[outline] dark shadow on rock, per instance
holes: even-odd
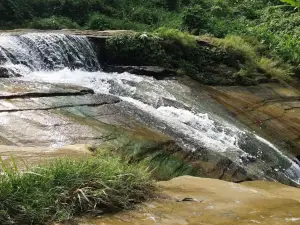
[[[4,78],[17,77],[21,77],[22,75],[18,73],[14,72],[16,71],[9,70],[9,69],[4,67],[0,67],[0,78]]]
[[[118,66],[110,65],[103,68],[105,72],[111,72],[122,73],[126,72],[134,74],[139,75],[151,76],[158,80],[162,80],[168,78],[168,79],[173,77],[174,79],[177,75],[177,72],[173,70],[155,66]]]

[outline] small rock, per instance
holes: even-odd
[[[0,67],[0,78],[4,78],[15,77],[21,77],[22,75],[14,71],[8,69],[4,67]]]
[[[177,202],[201,202],[203,201],[199,201],[193,198],[187,197],[181,200],[177,200]]]
[[[7,68],[1,67],[0,68],[0,78],[7,78],[11,77],[9,76],[9,72]]]

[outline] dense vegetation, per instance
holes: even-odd
[[[71,218],[75,215],[79,215],[83,213],[100,214],[107,212],[114,212],[123,209],[131,209],[135,204],[145,200],[151,196],[154,190],[154,184],[151,180],[146,168],[141,164],[130,164],[118,157],[114,156],[107,152],[103,152],[91,157],[79,159],[60,159],[52,161],[30,170],[23,173],[20,172],[12,159],[12,166],[2,161],[1,163],[4,174],[0,175],[0,225],[19,224],[51,224],[51,221],[63,221]]]
[[[76,28],[101,30],[106,29],[129,29],[152,32],[162,27],[166,29],[176,29],[196,35],[206,35],[206,40],[217,44],[226,50],[246,53],[243,65],[238,68],[237,77],[250,77],[265,71],[271,76],[285,80],[289,80],[291,75],[296,73],[300,77],[300,13],[298,0],[198,0],[142,0],[1,0],[0,7],[0,27],[5,28],[27,27],[31,28],[46,29]],[[191,62],[188,68],[200,66]],[[174,32],[164,32],[164,34],[174,36]],[[166,65],[170,63],[165,58]],[[222,40],[215,38],[227,38]]]

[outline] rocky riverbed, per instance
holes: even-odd
[[[175,220],[182,224],[232,224],[232,220],[244,224],[258,223],[265,224],[296,224],[300,217],[299,208],[298,190],[280,184],[254,181],[249,183],[235,184],[247,181],[260,180],[277,181],[294,186],[300,186],[299,154],[300,112],[300,95],[298,89],[286,84],[274,83],[261,84],[254,86],[208,86],[179,75],[174,71],[165,68],[132,66],[110,67],[101,61],[101,55],[106,39],[113,35],[132,31],[105,31],[99,32],[68,30],[43,32],[34,30],[16,30],[2,33],[0,37],[0,65],[3,69],[0,75],[0,153],[4,160],[9,161],[12,154],[21,164],[23,158],[30,165],[36,165],[44,159],[62,157],[89,157],[90,149],[111,147],[119,154],[126,155],[134,160],[142,160],[146,158],[156,170],[156,176],[160,181],[182,175],[190,175],[221,179],[225,181],[201,178],[183,177],[160,184],[164,195],[134,212],[127,212],[89,222],[93,224],[142,224],[157,224],[175,224]],[[104,67],[112,70],[105,72]]]

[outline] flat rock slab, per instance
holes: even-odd
[[[128,33],[134,33],[134,31],[128,30],[106,30],[102,31],[88,30],[65,29],[59,30],[47,30],[27,29],[16,29],[14,30],[0,30],[0,35],[22,35],[32,33],[53,33],[58,34],[73,35],[77,35],[89,37],[102,38],[106,38],[115,35],[123,34]]]
[[[114,120],[114,112],[110,106],[121,102],[118,98],[113,96],[102,94],[94,94],[93,90],[87,88],[62,84],[54,84],[24,81],[12,79],[2,79],[0,83],[0,144],[8,145],[27,146],[47,146],[58,147],[70,144],[101,143],[112,131],[108,125],[101,122],[101,118],[107,122],[106,116],[110,120]]]
[[[11,78],[13,79],[0,79],[0,99],[26,98],[35,97],[47,97],[56,96],[79,95],[92,94],[95,92],[91,89],[77,86],[73,85],[57,84],[52,84],[40,82],[25,81]]]
[[[276,142],[279,144],[285,143],[287,149],[296,156],[300,155],[300,95],[299,91],[289,86],[280,84],[260,84],[262,85],[245,87],[239,86],[226,87],[222,86],[217,86],[206,88],[212,97],[232,111],[234,116],[248,125],[259,133],[263,132]]]
[[[162,191],[157,200],[141,205],[137,210],[115,214],[110,216],[104,216],[97,219],[82,219],[77,222],[81,225],[85,224],[102,225],[125,225],[129,224],[140,225],[152,225],[156,224],[171,225],[179,224],[192,225],[200,224],[209,225],[231,225],[235,224],[244,225],[258,224],[267,225],[292,225],[300,223],[300,189],[289,187],[281,184],[268,182],[249,182],[238,184],[212,179],[190,177],[186,176],[176,178],[170,181],[162,182],[158,183]],[[191,199],[188,201],[183,201],[186,199]]]

